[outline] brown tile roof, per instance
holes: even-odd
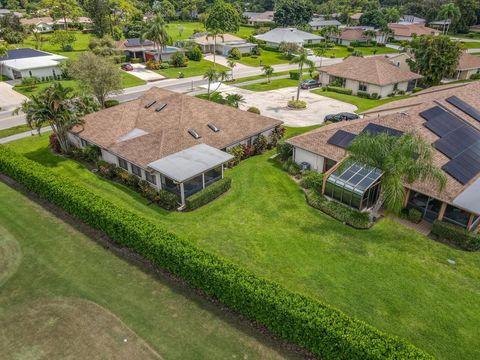
[[[387,59],[383,57],[370,57],[366,58],[351,56],[340,63],[323,67],[318,70],[321,72],[325,72],[331,75],[368,83],[382,86],[421,78],[422,76],[407,70],[403,70],[393,64]]]
[[[411,101],[417,103],[406,110],[380,116],[367,116],[362,119],[331,124],[287,140],[288,143],[303,149],[340,162],[347,155],[344,149],[327,143],[328,139],[340,129],[357,134],[369,123],[373,123],[407,132],[418,134],[428,142],[433,143],[439,137],[422,125],[426,122],[419,114],[423,111],[438,105],[459,116],[476,128],[480,130],[480,123],[448,103],[445,99],[452,95],[456,95],[469,104],[480,109],[480,82],[474,82],[460,88],[426,94],[421,97],[412,97],[408,99],[397,101],[397,103]],[[467,187],[480,177],[480,173],[467,184],[463,185],[454,178],[445,173],[447,180],[446,188],[441,192],[435,184],[428,182],[417,182],[408,185],[409,188],[434,197],[450,203],[456,197]],[[434,151],[433,161],[434,165],[440,168],[450,160],[439,151]],[[395,102],[388,104],[395,108]]]
[[[221,149],[279,125],[283,122],[273,119],[193,97],[154,87],[137,99],[85,116],[85,125],[74,128],[72,132],[77,134],[82,138],[99,146],[139,166],[146,167],[149,163],[197,144],[202,143]],[[202,136],[197,141],[188,133],[188,129],[193,129]],[[212,123],[219,128],[220,132],[214,132],[207,127],[207,123]],[[159,112],[154,111],[162,102],[168,105]],[[145,105],[154,99],[158,102],[146,110]],[[122,137],[130,138],[122,141]]]
[[[478,56],[472,55],[466,52],[462,52],[462,53],[459,59],[459,60],[456,71],[457,70],[463,71],[462,70],[480,69],[480,56]]]
[[[54,21],[51,17],[47,16],[49,17],[42,17],[28,18],[24,18],[20,19],[21,24],[24,25],[36,25],[42,23],[52,23],[52,25]]]
[[[367,39],[364,35],[364,30],[360,28],[343,28],[340,37],[341,39],[346,40],[353,41]]]
[[[440,31],[418,24],[400,24],[392,23],[387,25],[393,31],[395,36],[411,37],[413,34],[420,35],[427,35],[436,34]]]
[[[223,34],[223,38],[219,35],[218,35],[216,40],[218,45],[220,43],[237,42],[245,42],[245,40],[239,37],[229,34]],[[207,40],[207,35],[197,37],[193,39],[195,43],[202,45],[213,45],[214,43],[214,39],[211,35]]]

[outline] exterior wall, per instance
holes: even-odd
[[[458,70],[456,78],[459,80],[466,80],[470,79],[471,76],[475,74],[480,73],[480,68],[478,69],[476,69],[459,71]]]
[[[248,46],[241,46],[243,45],[238,46],[225,44],[226,45],[217,45],[217,53],[222,54],[220,55],[228,56],[230,51],[234,48],[237,48],[240,52],[242,54],[250,53],[255,46],[256,45]]]
[[[323,172],[324,164],[324,158],[321,156],[299,148],[298,147],[294,147],[294,161],[299,164],[303,162],[308,162],[311,166],[311,170],[317,171],[317,172],[321,173]]]
[[[118,166],[118,161],[117,157],[104,149],[101,149],[101,159],[109,163],[114,164]]]
[[[56,76],[61,75],[61,71],[58,66],[54,66],[50,67],[42,68],[37,69],[25,70],[19,72],[21,76],[21,78],[26,78],[32,76],[34,76],[40,78],[45,77],[54,76],[53,70],[54,71],[55,69],[55,74],[58,75]],[[7,65],[4,65],[2,70],[2,74],[10,78],[10,79],[14,79],[15,78],[14,74],[14,70]],[[31,71],[31,76],[30,74]]]
[[[81,148],[81,142],[79,137],[71,133],[68,133],[67,136],[69,141],[75,146],[79,148]]]

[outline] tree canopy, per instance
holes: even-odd
[[[282,27],[297,27],[306,26],[311,20],[313,16],[313,12],[314,8],[313,3],[309,0],[277,0],[275,7],[274,20],[276,24]]]
[[[209,8],[207,12],[207,16],[205,22],[205,28],[210,32],[215,32],[219,34],[231,32],[231,33],[235,33],[239,30],[240,22],[240,16],[236,8],[230,3],[226,3],[222,0],[216,0],[213,5]]]

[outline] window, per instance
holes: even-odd
[[[145,176],[147,181],[152,184],[156,185],[157,184],[157,180],[156,175],[148,172],[145,172]]]
[[[29,76],[32,77],[33,76],[31,71],[29,71]]]
[[[359,87],[358,89],[359,91],[363,91],[366,92],[367,90],[367,84],[362,82],[359,83]]]
[[[324,158],[324,167],[323,172],[325,172],[331,169],[336,163],[336,161],[326,158]]]
[[[461,209],[455,207],[451,205],[448,205],[445,212],[443,219],[446,223],[447,222],[460,226],[461,226],[466,228],[469,220],[470,215],[471,214]]]
[[[128,171],[128,162],[125,160],[121,158],[118,158],[118,163],[120,168],[121,167],[123,169]]]
[[[87,146],[88,144],[89,146],[89,143],[83,139],[80,139],[81,145],[83,147]]]
[[[393,89],[393,91],[397,91],[398,89],[398,83],[395,83]]]
[[[141,177],[141,171],[140,167],[139,167],[135,165],[131,164],[132,173],[139,177]]]

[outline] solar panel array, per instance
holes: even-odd
[[[362,130],[362,133],[366,133],[375,134],[385,133],[391,136],[399,137],[403,135],[402,131],[391,128],[376,124],[370,123]]]
[[[462,100],[456,96],[452,96],[448,98],[445,100],[476,120],[480,122],[480,111]]]
[[[466,184],[480,172],[480,132],[469,124],[438,106],[436,106],[419,114],[427,121],[423,125],[441,138],[434,142],[435,148],[451,159],[442,169],[463,184]]]
[[[327,143],[346,149],[356,136],[355,134],[342,130],[338,130],[327,142]]]

